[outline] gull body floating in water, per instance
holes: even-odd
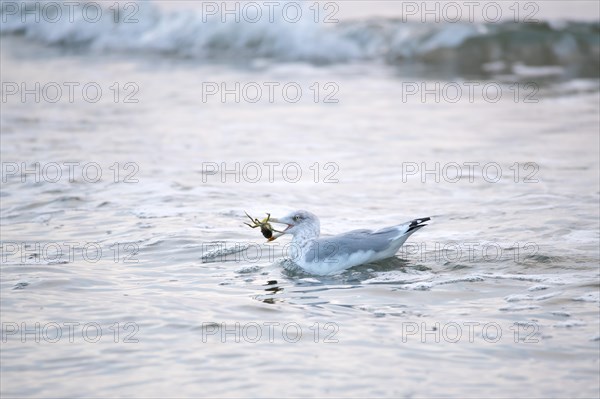
[[[355,266],[393,257],[410,235],[425,226],[424,222],[429,221],[429,217],[415,219],[408,222],[374,231],[365,229],[352,231],[329,237],[320,237],[320,223],[317,216],[307,211],[299,210],[280,218],[270,218],[269,222],[284,224],[288,226],[268,239],[271,241],[285,234],[293,235],[291,249],[293,262],[306,272],[317,275],[327,275],[336,274]]]

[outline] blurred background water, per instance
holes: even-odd
[[[599,266],[599,23],[595,2],[578,2],[566,11],[553,2],[534,2],[538,10],[522,8],[515,23],[509,3],[502,3],[504,19],[491,23],[487,14],[474,21],[424,23],[394,3],[277,3],[303,9],[303,17],[293,24],[276,11],[272,21],[264,15],[258,22],[223,20],[221,3],[115,3],[101,3],[103,12],[97,22],[81,17],[85,2],[74,8],[71,22],[66,4],[58,21],[48,3],[38,3],[41,22],[35,22],[35,3],[26,3],[33,10],[23,22],[21,3],[2,2],[1,40],[2,93],[1,290],[1,390],[6,397],[319,396],[370,397],[598,397],[600,387]],[[283,270],[286,236],[268,245],[258,232],[244,226],[244,210],[255,216],[280,215],[294,209],[307,209],[320,216],[323,235],[359,228],[383,227],[430,215],[433,223],[412,236],[396,258],[354,268],[338,276],[316,277]]]

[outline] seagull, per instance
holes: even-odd
[[[418,218],[402,224],[374,231],[365,229],[355,230],[329,237],[320,237],[320,223],[318,217],[312,213],[304,210],[298,210],[280,218],[270,218],[270,222],[288,225],[285,229],[279,230],[268,240],[271,241],[285,234],[290,234],[294,237],[291,242],[292,261],[304,271],[316,275],[333,275],[355,266],[393,257],[409,236],[426,225],[422,223],[429,221],[431,217]]]

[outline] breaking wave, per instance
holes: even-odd
[[[292,24],[276,12],[273,19],[261,18],[254,23],[242,18],[238,23],[231,17],[223,23],[220,15],[205,15],[199,10],[164,11],[148,2],[137,2],[134,18],[129,18],[124,11],[118,15],[106,8],[98,20],[92,23],[81,16],[86,3],[68,7],[61,3],[61,18],[47,17],[38,20],[2,6],[1,35],[23,35],[27,38],[47,44],[94,51],[145,52],[166,54],[208,61],[269,59],[273,62],[306,62],[316,64],[342,63],[360,61],[377,61],[399,66],[411,64],[419,64],[449,73],[468,74],[536,73],[557,75],[566,78],[598,78],[600,67],[600,22],[480,23],[429,23],[405,22],[398,19],[379,19],[357,20],[331,24],[315,23],[309,17]]]

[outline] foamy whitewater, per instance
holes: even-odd
[[[147,1],[122,11],[118,19],[108,10],[96,24],[79,18],[84,3],[74,8],[74,21],[24,21],[3,2],[0,44],[2,91],[0,153],[2,158],[0,306],[2,326],[0,390],[5,397],[597,397],[600,389],[599,262],[600,223],[599,98],[599,25],[597,21],[416,23],[395,17],[342,19],[330,25],[304,19],[293,25],[276,15],[274,22],[226,23],[195,8],[167,10]],[[288,235],[267,244],[259,229],[248,228],[245,212],[258,218],[284,215],[301,208],[320,216],[322,238],[353,230],[397,225],[423,215],[433,221],[408,239],[393,258],[352,268],[334,276],[317,276],[296,269]]]
[[[50,7],[36,20],[35,13],[27,14],[25,5],[16,12],[6,7],[2,8],[2,24],[0,31],[4,34],[21,34],[44,43],[75,48],[89,48],[97,51],[146,52],[197,58],[201,60],[224,60],[246,62],[250,59],[265,58],[281,61],[302,61],[316,64],[349,62],[362,60],[379,61],[394,65],[417,62],[460,74],[510,72],[513,63],[537,66],[544,65],[557,65],[566,77],[598,77],[600,50],[598,37],[600,26],[598,22],[544,22],[535,24],[510,22],[496,23],[443,22],[427,24],[395,18],[342,21],[338,23],[315,23],[313,19],[304,17],[293,23],[281,11],[267,14],[253,14],[240,7],[237,16],[224,17],[219,13],[208,12],[209,8],[167,11],[159,9],[151,2],[138,2],[136,7],[126,7],[118,14],[107,6],[99,16],[85,8],[86,2],[80,2],[75,5],[62,5],[61,9]],[[286,2],[301,6],[301,15],[311,15],[311,2]]]

